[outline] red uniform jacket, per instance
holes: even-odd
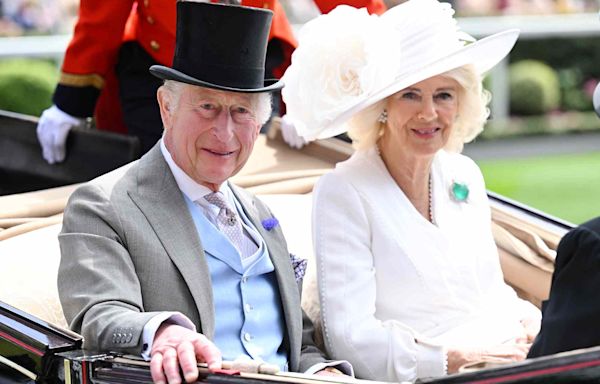
[[[65,54],[60,81],[56,93],[63,93],[63,96],[55,94],[55,102],[60,109],[75,116],[84,117],[91,116],[95,112],[98,127],[102,129],[126,132],[121,116],[121,112],[118,100],[118,86],[114,70],[120,45],[125,41],[136,41],[159,63],[170,67],[175,46],[176,10],[173,0],[81,0],[78,19],[72,39]],[[271,9],[274,13],[269,39],[278,39],[281,43],[284,54],[284,60],[280,67],[276,69],[274,75],[279,78],[290,63],[291,53],[297,44],[290,25],[282,7],[278,0],[242,0],[243,5]],[[386,10],[383,0],[314,0],[323,13],[328,12],[339,4],[348,4],[357,7],[366,7],[372,13],[382,13]]]

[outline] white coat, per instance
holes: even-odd
[[[439,151],[435,156],[431,170],[434,225],[421,216],[392,178],[374,147],[357,152],[348,160],[338,165],[333,172],[322,177],[315,188],[313,211],[313,234],[318,267],[317,272],[325,343],[328,351],[334,359],[345,359],[353,363],[357,377],[385,381],[400,381],[445,375],[446,371],[446,347],[482,347],[496,345],[524,335],[520,319],[540,316],[538,309],[517,297],[513,289],[504,283],[497,250],[491,233],[491,214],[482,175],[475,163],[465,156]],[[467,202],[454,202],[449,191],[453,182],[466,183],[470,192]]]

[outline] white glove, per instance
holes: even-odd
[[[302,127],[303,123],[298,120],[294,120],[290,118],[286,115],[284,115],[281,120],[281,128],[283,139],[290,147],[298,149],[302,148],[308,142],[297,133],[297,127]]]
[[[42,112],[37,128],[37,133],[38,139],[42,148],[42,153],[45,160],[50,164],[64,161],[65,156],[65,146],[67,137],[69,132],[72,127],[83,125],[84,119],[72,116],[62,111],[55,105]]]

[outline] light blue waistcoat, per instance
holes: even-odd
[[[244,270],[239,253],[226,236],[222,233],[206,218],[201,209],[186,197],[185,199],[201,240],[210,272],[213,291],[215,314],[215,331],[213,340],[222,353],[224,360],[234,360],[243,355],[280,366],[282,370],[287,370],[287,354],[282,345],[285,331],[284,318],[278,286],[273,266],[264,240],[260,239],[257,259]],[[242,210],[238,209],[241,218],[248,225],[253,226]]]

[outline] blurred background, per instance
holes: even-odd
[[[492,93],[491,118],[483,134],[465,147],[465,153],[475,159],[482,169],[489,189],[510,198],[576,224],[600,215],[600,119],[593,111],[592,94],[600,79],[600,0],[458,0],[450,2],[456,10],[461,28],[475,37],[480,38],[501,30],[515,27],[521,29],[522,34],[510,57],[487,76],[485,84]],[[79,0],[0,0],[0,109],[37,116],[51,104],[51,98],[58,76],[62,56],[77,16]],[[320,13],[311,0],[280,0],[297,33],[303,24]],[[385,0],[389,8],[398,4],[401,0]]]

